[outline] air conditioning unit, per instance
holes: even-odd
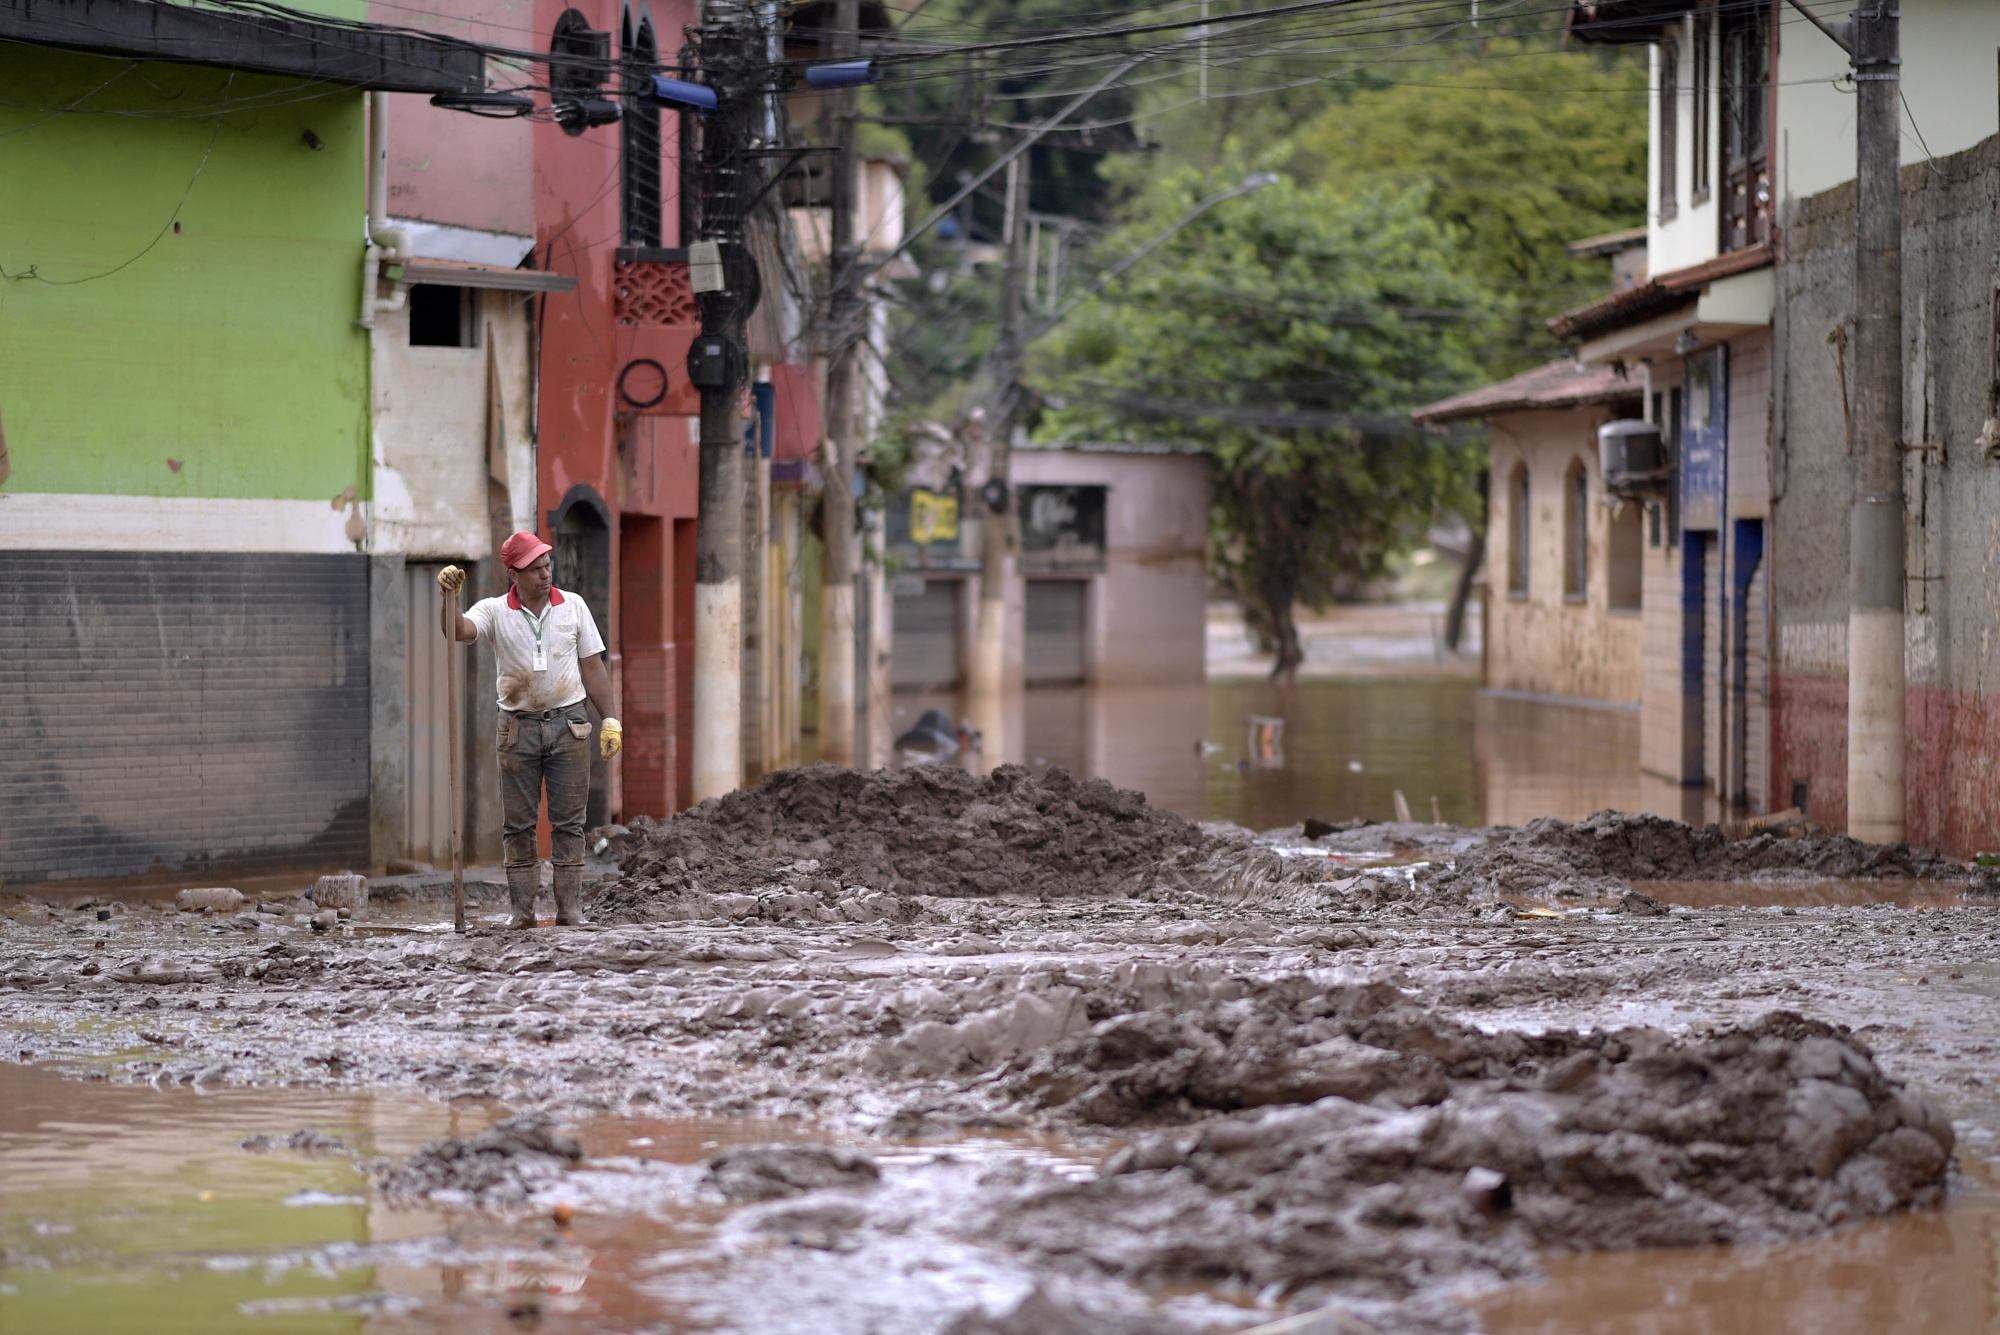
[[[1601,474],[1607,491],[1627,497],[1663,494],[1668,488],[1674,469],[1657,425],[1639,419],[1620,419],[1599,427],[1598,436]]]

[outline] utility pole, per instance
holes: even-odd
[[[1025,346],[1022,327],[1029,186],[1028,157],[1022,153],[1008,162],[1005,216],[1006,257],[996,338],[987,368],[989,378],[980,408],[987,460],[986,479],[981,494],[983,512],[980,598],[968,684],[970,714],[985,739],[980,768],[989,771],[1002,761],[1006,717],[1004,705],[1006,602],[1010,532],[1009,446],[1020,401],[1020,376]]]
[[[863,335],[856,225],[858,178],[856,143],[857,92],[849,86],[832,93],[834,145],[830,227],[827,398],[827,433],[823,454],[821,503],[824,547],[819,676],[819,748],[822,761],[851,767],[856,761],[856,702],[855,509],[851,482],[860,444],[858,343]],[[832,54],[835,61],[852,59],[859,46],[859,0],[835,0]]]
[[[1849,835],[1868,842],[1899,842],[1905,837],[1905,532],[1902,449],[1903,407],[1900,166],[1899,24],[1896,0],[1860,0],[1849,30],[1857,90],[1857,202],[1855,232],[1855,381],[1851,450],[1850,583],[1847,806]]]
[[[689,353],[688,374],[700,393],[698,516],[695,600],[693,798],[698,801],[728,793],[741,786],[742,635],[743,397],[749,372],[744,327],[761,294],[761,275],[747,245],[746,216],[757,181],[749,153],[765,73],[763,43],[753,6],[745,0],[707,0],[703,7],[700,64],[718,106],[702,123],[700,151],[700,238],[690,249],[690,270],[704,324]]]

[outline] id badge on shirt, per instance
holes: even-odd
[[[546,672],[548,667],[545,645],[538,639],[535,644],[533,660],[533,670],[537,672]]]

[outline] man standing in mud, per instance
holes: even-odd
[[[529,531],[512,533],[500,550],[513,585],[505,596],[482,599],[459,616],[456,630],[443,621],[448,603],[441,610],[441,629],[461,643],[488,639],[494,654],[500,715],[498,749],[503,808],[505,861],[513,928],[536,927],[535,900],[538,888],[537,825],[545,787],[552,838],[553,887],[558,925],[582,925],[581,898],[591,725],[583,705],[586,697],[601,717],[601,756],[611,758],[622,746],[622,725],[610,713],[611,685],[603,657],[605,647],[584,599],[553,586],[552,548]],[[448,565],[437,576],[441,595],[462,590],[466,572]]]

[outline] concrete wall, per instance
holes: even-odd
[[[1901,10],[1903,161],[1907,165],[1964,151],[1995,132],[2000,111],[1995,48],[2000,48],[2000,7],[1987,0],[1904,0]],[[1847,54],[1788,6],[1778,6],[1777,35],[1773,50],[1778,90],[1770,146],[1774,199],[1781,202],[1820,193],[1853,179],[1855,172],[1855,101]],[[1652,47],[1652,129],[1649,162],[1649,268],[1654,274],[1686,267],[1718,254],[1718,206],[1714,195],[1699,205],[1692,199],[1693,135],[1692,73],[1688,63],[1693,20],[1679,23],[1681,56],[1677,170],[1680,184],[1678,216],[1664,220],[1659,213],[1659,109],[1660,47]],[[1720,79],[1710,80],[1710,180],[1720,179]],[[1820,7],[1825,18],[1845,20],[1843,7]]]
[[[1717,194],[1711,189],[1706,199],[1697,202],[1691,190],[1694,156],[1693,111],[1693,72],[1690,60],[1692,21],[1684,18],[1677,26],[1679,58],[1676,151],[1672,163],[1662,161],[1660,123],[1661,46],[1651,46],[1649,159],[1648,164],[1648,272],[1655,274],[1683,268],[1714,256],[1718,250],[1719,207]],[[1667,170],[1675,172],[1677,209],[1671,218],[1660,213],[1660,175]],[[1720,105],[1715,82],[1711,77],[1708,100],[1712,126]],[[1714,131],[1710,134],[1711,183],[1718,163]]]
[[[396,94],[389,97],[389,207],[394,216],[524,236],[535,233],[532,123],[523,119],[487,118],[433,107],[424,95]],[[521,4],[492,5],[488,0],[435,0],[422,8],[390,3],[369,4],[371,21],[504,48],[547,49],[546,32],[532,29],[533,6]],[[495,81],[505,87],[509,72],[495,66]]]
[[[1596,452],[1596,428],[1611,417],[1610,409],[1600,408],[1505,414],[1491,418],[1491,487],[1489,507],[1486,686],[1497,689],[1637,705],[1640,699],[1641,611],[1610,608],[1609,538],[1612,515],[1604,504]],[[1565,481],[1579,462],[1589,477],[1588,580],[1581,600],[1564,594]],[[1525,594],[1511,593],[1516,469],[1527,468],[1531,514],[1528,588]]]
[[[1987,0],[1901,0],[1901,91],[1908,108],[1903,117],[1902,160],[1906,165],[1961,152],[1995,133],[2000,107],[1995,48],[2000,48],[2000,7]],[[1778,201],[1818,194],[1855,177],[1855,103],[1847,53],[1789,9],[1780,24],[1778,109],[1772,150]],[[1846,19],[1842,6],[1819,7],[1824,17]]]
[[[506,445],[511,528],[535,528],[534,448],[531,415],[530,323],[533,307],[526,293],[474,290],[478,347],[458,348],[410,345],[408,308],[378,313],[372,357],[376,494],[371,549],[413,557],[479,558],[492,554],[486,439],[496,408]]]
[[[1994,406],[1994,279],[2000,270],[1994,211],[2000,190],[1993,139],[1961,154],[1904,168],[1905,439],[1943,446],[1906,455],[1907,522],[1908,830],[1909,841],[1959,854],[2000,846],[2000,811],[1992,797],[2000,777],[2000,678],[1993,651],[2000,634],[2000,467],[1975,443]],[[1827,337],[1851,319],[1853,190],[1849,184],[1788,206],[1785,259],[1779,270],[1773,483],[1775,644],[1773,779],[1780,794],[1805,780],[1813,819],[1836,826],[1845,823],[1846,657],[1849,480],[1838,364]]]
[[[1107,485],[1106,571],[1093,577],[1087,601],[1086,660],[1092,685],[1160,685],[1203,680],[1205,673],[1206,553],[1208,466],[1204,455],[1039,449],[1014,452],[1010,467],[1014,484]]]

